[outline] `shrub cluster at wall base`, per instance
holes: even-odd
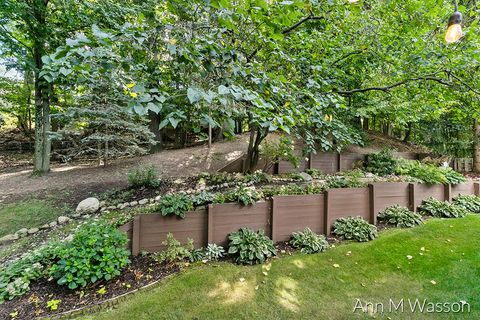
[[[128,263],[129,251],[125,249],[128,237],[113,226],[99,222],[81,226],[70,242],[59,242],[51,243],[18,260],[9,263],[0,272],[0,303],[6,300],[10,300],[28,291],[31,282],[42,278],[51,276],[56,279],[59,285],[65,285],[72,289],[79,287],[84,287],[88,284],[94,283],[100,280],[109,280],[120,273],[121,269]]]

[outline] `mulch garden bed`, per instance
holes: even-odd
[[[110,281],[100,282],[92,286],[75,290],[70,290],[65,286],[59,286],[55,280],[48,281],[42,280],[31,284],[29,292],[22,296],[6,302],[0,308],[0,319],[33,319],[40,317],[52,316],[73,310],[100,304],[104,301],[138,289],[172,274],[179,272],[180,268],[177,266],[169,266],[160,264],[149,256],[139,256],[131,258],[131,263],[125,269],[120,276]],[[47,302],[52,300],[59,300],[58,309],[54,311],[47,308]]]

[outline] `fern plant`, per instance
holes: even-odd
[[[378,215],[378,220],[382,221],[389,224],[395,225],[401,228],[409,228],[418,225],[422,224],[422,217],[420,214],[413,212],[406,208],[399,205],[394,205],[389,207],[382,211]]]

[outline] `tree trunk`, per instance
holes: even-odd
[[[473,168],[475,172],[480,172],[480,123],[478,120],[474,120],[473,130],[474,132],[474,152],[473,157],[474,159],[473,164]]]
[[[34,35],[33,53],[33,57],[35,65],[34,79],[35,95],[35,141],[34,164],[34,174],[46,174],[50,169],[50,163],[51,141],[49,136],[50,128],[50,98],[51,86],[44,78],[40,77],[40,73],[43,67],[42,57],[45,53],[46,40],[45,39],[45,28],[44,30],[48,1],[37,1],[33,8],[33,15],[39,25],[33,31]]]
[[[264,132],[260,129],[256,129],[251,126],[250,132],[250,136],[248,149],[245,169],[245,173],[252,173],[255,169],[258,163],[260,154],[259,153],[259,148],[261,143],[266,137],[268,133],[268,128]]]

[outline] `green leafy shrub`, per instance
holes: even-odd
[[[353,170],[349,171],[343,173],[343,176],[329,176],[325,179],[326,183],[326,188],[330,189],[339,188],[357,188],[366,187],[368,184],[360,179],[364,177],[360,170]]]
[[[422,163],[418,161],[406,160],[402,159],[397,161],[397,166],[395,170],[396,174],[401,175],[405,175],[413,177],[419,179],[425,183],[436,184],[457,184],[465,182],[466,180],[464,176],[450,168],[437,167],[437,166]]]
[[[155,254],[156,260],[161,263],[173,264],[184,260],[192,257],[192,253],[194,249],[193,240],[189,238],[185,246],[182,245],[180,241],[176,240],[172,234],[168,232],[166,240],[162,242],[162,245],[165,246],[165,249]]]
[[[155,166],[149,166],[144,168],[140,168],[130,171],[127,176],[129,181],[130,185],[136,188],[147,187],[152,187],[154,188],[159,186],[160,182],[157,178],[157,172]]]
[[[245,183],[252,182],[256,184],[261,183],[268,183],[272,181],[272,177],[268,174],[260,170],[256,170],[253,174],[246,174],[243,179],[243,180]]]
[[[237,174],[234,174],[226,172],[216,172],[214,173],[203,173],[203,174],[199,176],[204,179],[209,185],[216,185],[226,183],[236,182],[241,180],[241,176]]]
[[[360,242],[364,242],[375,239],[377,236],[377,228],[360,217],[348,217],[338,219],[333,225],[333,233],[348,240],[355,240]]]
[[[215,200],[215,195],[212,193],[205,191],[203,191],[193,195],[191,199],[194,207],[198,207],[207,205],[213,203]]]
[[[480,197],[473,195],[461,195],[459,196],[454,198],[453,200],[453,204],[466,210],[473,213],[480,213]]]
[[[297,185],[297,184],[268,186],[261,189],[265,197],[296,195],[319,194],[325,191],[325,185],[316,183],[307,184]]]
[[[313,168],[311,169],[306,169],[305,172],[311,176],[311,177],[315,179],[322,178],[324,176],[323,172],[322,172],[319,170]]]
[[[201,261],[205,259],[205,254],[203,249],[193,249],[190,253],[189,258],[190,262],[197,262]]]
[[[458,172],[457,172],[451,168],[447,167],[448,168],[440,167],[439,168],[439,169],[444,175],[448,183],[451,184],[455,185],[456,184],[460,184],[466,182],[466,180],[465,176]]]
[[[365,171],[381,176],[385,176],[395,174],[396,160],[393,156],[393,151],[389,149],[385,149],[377,153],[374,153],[367,155],[367,159],[364,168]]]
[[[237,202],[243,205],[251,205],[263,198],[263,194],[261,191],[257,191],[254,187],[247,187],[244,185],[240,185],[234,189],[229,191],[224,194],[225,198],[225,202]]]
[[[303,232],[292,232],[292,238],[290,244],[294,247],[298,249],[303,253],[309,254],[314,253],[326,251],[328,247],[328,243],[323,235],[319,235],[315,233],[309,228],[305,228]]]
[[[409,228],[418,225],[422,224],[422,216],[419,214],[411,211],[407,208],[403,207],[399,205],[394,205],[389,207],[382,211],[378,215],[378,219],[386,223],[394,225],[401,228]]]
[[[30,288],[30,283],[43,277],[47,268],[56,258],[57,253],[62,244],[54,242],[34,251],[26,256],[10,263],[0,270],[0,304],[7,300],[11,300],[15,297],[25,294]]]
[[[168,216],[175,215],[181,218],[185,218],[186,213],[193,210],[194,205],[191,197],[185,194],[181,193],[166,195],[162,197],[160,201],[156,207],[156,210],[159,210],[163,216]]]
[[[281,161],[285,161],[290,162],[296,169],[299,165],[299,158],[295,154],[294,150],[295,150],[293,142],[289,139],[285,137],[281,137],[278,141],[273,141],[265,140],[260,146],[260,157],[265,161],[265,165],[263,171],[268,172],[272,168],[274,164],[278,163]]]
[[[109,280],[116,276],[120,275],[121,270],[129,263],[129,252],[125,247],[128,240],[126,234],[117,230],[115,226],[97,222],[95,223],[82,225],[80,229],[76,232],[71,242],[65,244],[65,246],[59,250],[57,261],[49,270],[50,275],[54,277],[59,285],[67,285],[69,289],[75,289],[79,287],[84,287],[90,283],[94,283],[100,280]]]
[[[461,207],[451,203],[445,201],[441,201],[434,198],[428,198],[422,202],[422,203],[419,207],[420,212],[425,215],[429,215],[434,217],[445,218],[458,218],[463,217],[469,212]]]
[[[256,233],[254,230],[247,228],[241,228],[239,231],[231,233],[229,236],[229,248],[228,253],[234,255],[235,261],[242,264],[255,264],[262,263],[268,258],[276,255],[276,250],[272,240],[265,235],[263,230],[258,230]]]
[[[219,259],[225,256],[225,251],[223,247],[215,244],[208,244],[206,248],[205,249],[205,257],[210,261],[214,261]]]

